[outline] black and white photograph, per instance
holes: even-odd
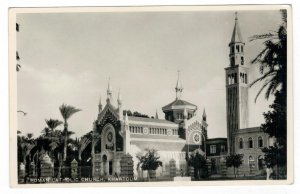
[[[11,182],[17,187],[28,185],[82,185],[86,183],[100,187],[105,184],[123,184],[141,186],[145,183],[154,185],[158,182],[175,185],[190,184],[224,184],[231,182],[242,184],[250,182],[254,184],[289,184],[293,182],[293,118],[291,97],[292,93],[291,26],[291,7],[287,5],[245,6],[183,6],[63,8],[14,8],[10,10],[9,30],[10,46],[10,154]]]

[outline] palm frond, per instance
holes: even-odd
[[[50,118],[49,120],[45,119],[45,121],[49,129],[50,128],[52,131],[55,130],[55,128],[63,124],[63,122],[56,119],[52,119]]]
[[[77,112],[81,111],[81,109],[78,109],[74,107],[69,105],[64,104],[60,106],[59,109],[62,116],[65,121],[69,119],[71,116]]]
[[[250,43],[251,42],[255,40],[266,39],[271,39],[276,38],[276,34],[270,33],[266,33],[268,34],[254,35],[249,38]]]
[[[265,82],[258,92],[255,98],[255,103],[257,100],[257,99],[261,93],[264,89],[272,80],[269,80]]]
[[[251,87],[256,83],[263,80],[268,77],[275,76],[276,74],[276,72],[274,71],[270,71],[266,73],[249,84],[249,87]]]

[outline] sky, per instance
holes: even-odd
[[[110,76],[115,106],[119,89],[122,96],[124,109],[128,109],[153,116],[157,110],[160,119],[165,118],[161,108],[175,99],[175,86],[177,79],[177,71],[180,70],[181,81],[184,88],[182,98],[198,106],[198,114],[202,115],[204,107],[207,115],[209,138],[220,137],[226,137],[226,115],[225,68],[229,66],[229,44],[233,29],[235,15],[233,11],[195,11],[193,12],[131,12],[57,13],[27,13],[17,14],[17,21],[20,26],[20,30],[17,34],[17,49],[21,59],[19,63],[23,66],[17,74],[18,109],[29,113],[25,116],[18,114],[18,129],[24,133],[33,133],[35,137],[39,136],[42,129],[46,126],[45,119],[62,119],[58,107],[64,103],[83,110],[75,114],[69,119],[69,128],[78,137],[92,130],[93,121],[97,118],[99,98],[105,106],[107,84]],[[263,48],[262,41],[248,42],[252,35],[268,33],[276,30],[282,21],[279,11],[239,11],[238,16],[241,31],[245,44],[245,62],[250,68],[249,82],[258,77],[257,65],[248,64]],[[261,84],[249,88],[250,93],[249,97],[250,127],[259,126],[264,120],[262,113],[268,110],[269,105],[273,99],[265,100],[263,94],[255,104],[254,99]]]

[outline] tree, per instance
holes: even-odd
[[[51,119],[51,117],[48,121],[46,118],[45,122],[46,122],[48,128],[51,129],[51,133],[53,131],[59,126],[63,124],[63,122],[56,119]]]
[[[68,133],[68,119],[74,114],[82,110],[69,105],[64,104],[60,106],[59,109],[64,121],[64,129],[63,133],[65,138],[64,141],[64,145],[63,160],[65,163],[67,156],[67,149]]]
[[[28,165],[27,161],[28,159],[30,163],[30,157],[29,157],[31,152],[36,146],[36,141],[32,138],[33,136],[34,135],[30,133],[25,136],[21,135],[21,131],[18,135],[17,141],[18,151],[18,161],[19,163],[23,163],[25,167],[25,170],[27,173],[28,169]]]
[[[196,152],[190,155],[190,158],[187,154],[186,156],[187,162],[188,160],[188,165],[193,167],[194,169],[194,177],[198,180],[199,180],[201,176],[201,178],[206,178],[208,177],[208,173],[207,162],[205,157],[198,152],[200,151],[196,151]]]
[[[82,159],[81,156],[83,152],[92,141],[93,136],[92,135],[93,132],[92,131],[86,134],[81,138],[79,142],[78,157],[79,161],[83,160]]]
[[[127,115],[130,116],[138,117],[149,118],[149,116],[145,114],[141,113],[137,111],[132,112],[131,110],[124,110],[123,113],[124,116],[127,111]]]
[[[265,47],[250,63],[254,64],[258,63],[261,76],[255,80],[250,84],[250,87],[256,83],[260,81],[265,81],[262,87],[259,91],[255,99],[255,101],[264,89],[267,88],[265,95],[265,98],[268,99],[270,95],[275,93],[278,90],[283,90],[286,94],[287,84],[287,33],[286,29],[287,25],[287,15],[286,10],[281,10],[282,18],[282,23],[277,31],[273,33],[263,34],[259,35],[255,35],[250,38],[250,41],[261,40],[265,41],[263,43]]]
[[[261,129],[271,137],[275,137],[277,142],[273,147],[265,148],[262,150],[267,157],[265,160],[272,168],[274,165],[281,166],[286,166],[287,150],[287,29],[287,15],[286,10],[281,10],[282,19],[282,23],[276,32],[267,34],[256,35],[251,38],[251,41],[256,40],[264,40],[265,47],[252,61],[253,64],[258,62],[260,69],[261,76],[249,85],[251,86],[260,81],[265,81],[262,87],[259,91],[255,99],[255,101],[262,91],[266,88],[265,98],[268,99],[271,94],[275,95],[275,99],[272,105],[270,105],[271,110],[263,114],[265,119],[265,123],[261,125]],[[279,172],[277,167],[277,178]],[[282,153],[280,154],[274,154],[276,153]]]
[[[63,159],[64,143],[65,138],[63,134],[64,133],[59,130],[54,130],[52,133],[52,142],[50,144],[50,148],[53,153],[55,159],[54,164],[54,165],[58,165],[58,169],[57,178],[59,178],[61,177],[62,163]]]
[[[150,176],[149,171],[154,171],[160,166],[162,166],[162,162],[158,159],[160,158],[157,153],[157,150],[153,149],[145,149],[145,153],[141,153],[136,156],[137,157],[139,161],[137,165],[138,170],[140,167],[143,171],[146,170],[148,174],[148,178],[150,182]]]
[[[243,154],[230,154],[230,155],[226,157],[226,166],[228,167],[232,167],[234,168],[234,172],[235,178],[237,177],[236,173],[236,169],[238,169],[241,165],[243,161]]]

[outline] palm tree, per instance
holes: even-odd
[[[58,163],[58,171],[57,178],[60,178],[61,174],[62,165],[62,161],[63,157],[62,158],[64,147],[64,139],[65,139],[62,132],[58,130],[54,130],[52,133],[52,142],[50,144],[50,148],[53,153],[54,157]]]
[[[78,158],[80,162],[82,160],[81,156],[83,152],[92,141],[92,132],[90,132],[88,133],[82,137],[79,143]]]
[[[64,104],[60,106],[59,109],[64,121],[64,129],[63,133],[65,138],[64,141],[64,145],[63,160],[65,163],[67,156],[67,147],[68,135],[65,134],[68,134],[68,120],[71,116],[77,112],[81,111],[81,109],[78,109],[74,107],[69,105]]]
[[[258,97],[265,88],[267,89],[265,94],[265,98],[268,99],[270,95],[275,93],[278,89],[285,92],[287,88],[287,29],[286,31],[287,25],[287,15],[286,10],[281,10],[282,19],[282,23],[277,31],[270,33],[265,34],[257,35],[250,37],[250,41],[261,40],[265,41],[263,43],[266,47],[250,62],[253,64],[259,63],[259,69],[261,76],[255,80],[250,84],[250,87],[256,83],[260,81],[265,81],[263,85],[255,98],[255,102]]]
[[[49,120],[45,119],[45,121],[47,125],[47,126],[51,131],[49,132],[53,132],[56,128],[62,124],[63,124],[63,122],[56,119],[52,119],[50,118]]]
[[[19,132],[17,140],[18,150],[18,159],[19,163],[23,163],[25,167],[28,171],[27,164],[27,158],[29,155],[29,161],[30,159],[30,155],[32,150],[36,147],[36,143],[34,139],[32,139],[33,135],[34,134],[28,133],[30,134],[26,134],[26,136],[22,136],[21,133],[22,132]]]

